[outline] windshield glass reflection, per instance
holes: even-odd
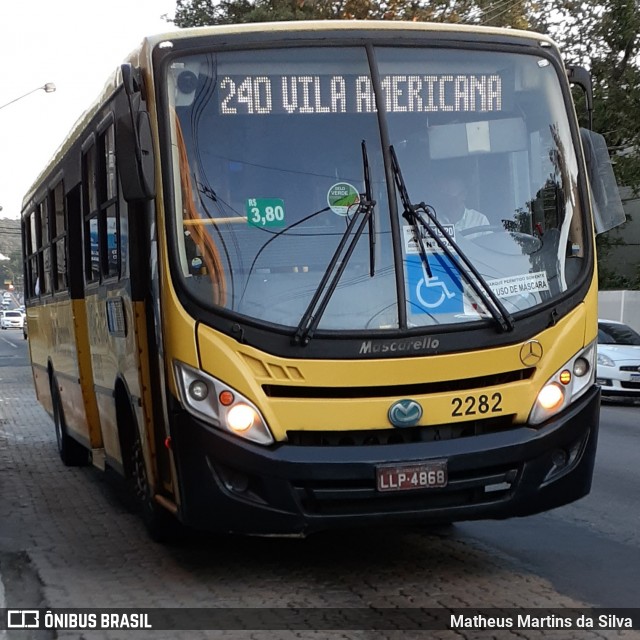
[[[376,201],[371,228],[360,236],[327,300],[317,329],[360,330],[439,325],[483,320],[489,316],[486,293],[479,295],[426,229],[418,243],[417,228],[402,217],[403,207],[387,174],[378,117],[384,119],[412,200],[429,208],[445,231],[445,243],[453,239],[506,311],[503,316],[531,309],[569,290],[584,269],[585,239],[577,192],[577,164],[555,68],[540,57],[491,52],[391,47],[378,48],[375,53],[380,79],[381,115],[376,111],[376,91],[364,49],[334,47],[260,51],[199,54],[174,60],[168,77],[169,96],[175,115],[171,124],[174,147],[177,251],[183,283],[201,304],[296,330],[308,310],[349,224],[364,210],[360,205],[366,194],[360,143],[367,142],[371,198]],[[418,250],[422,242],[428,255],[426,262]]]

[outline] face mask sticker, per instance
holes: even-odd
[[[543,291],[549,291],[549,285],[546,271],[538,271],[540,272],[530,273],[507,277],[488,281],[489,286],[496,295],[501,298],[517,295],[526,295],[532,293],[537,293]]]

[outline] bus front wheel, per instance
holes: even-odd
[[[134,432],[129,454],[129,480],[137,503],[141,511],[141,516],[151,538],[157,542],[174,542],[179,538],[180,534],[179,522],[166,510],[159,505],[154,499],[152,489],[148,480],[142,443],[138,430],[134,425]]]

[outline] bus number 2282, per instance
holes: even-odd
[[[502,396],[498,391],[490,395],[483,394],[478,396],[472,395],[461,397],[454,397],[451,402],[453,407],[452,416],[457,417],[502,412]]]

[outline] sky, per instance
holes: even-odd
[[[99,95],[110,75],[145,36],[172,30],[174,26],[161,17],[174,15],[176,0],[0,0],[0,179],[0,218],[19,218],[23,196],[60,145],[75,122]],[[47,83],[55,83],[56,91],[52,93],[38,90],[8,106],[3,105]]]

